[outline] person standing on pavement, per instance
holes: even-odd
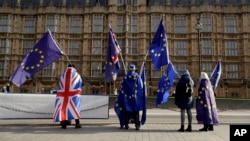
[[[214,130],[213,125],[218,125],[218,119],[217,108],[216,104],[214,91],[207,73],[203,72],[201,72],[201,74],[198,91],[198,97],[196,100],[196,110],[197,116],[196,116],[198,123],[198,124],[202,124],[205,126],[202,128],[198,130],[200,131],[212,131]]]
[[[80,121],[80,106],[83,82],[81,77],[78,73],[75,67],[75,65],[71,64],[69,64],[67,68],[60,78],[57,92],[55,104],[55,110],[53,116],[54,121],[56,122],[60,122],[63,129],[66,129],[69,122],[73,119],[75,119],[75,128],[81,128]]]
[[[120,123],[120,128],[122,129],[125,125],[125,129],[128,129],[129,127],[130,120],[132,119],[135,124],[136,130],[139,130],[140,128],[141,122],[139,118],[140,118],[139,111],[142,110],[142,106],[143,94],[142,89],[143,91],[143,83],[141,77],[137,74],[139,73],[135,72],[136,68],[134,64],[132,64],[129,66],[129,70],[128,72],[124,77],[119,91],[118,94],[115,106],[115,111],[119,119]]]
[[[188,70],[184,69],[182,72],[181,77],[176,86],[175,95],[175,103],[180,109],[181,126],[179,130],[177,131],[182,132],[186,131],[185,130],[184,129],[185,115],[185,111],[187,112],[188,122],[188,126],[186,130],[187,131],[190,132],[192,131],[192,114],[191,110],[193,107],[193,95],[192,97],[194,83],[192,79]]]

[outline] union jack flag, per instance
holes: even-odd
[[[115,81],[117,77],[117,75],[120,71],[120,65],[119,61],[118,56],[121,50],[121,49],[116,39],[116,37],[114,33],[110,27],[109,33],[108,42],[108,43],[106,59],[105,70],[105,81],[108,82]]]
[[[65,72],[61,77],[59,82],[58,87],[55,104],[55,110],[53,116],[54,121],[57,122],[66,120],[79,119],[80,119],[80,98],[82,91],[81,86],[82,88],[82,81],[81,76],[75,71],[77,70],[71,67],[68,67]]]
[[[116,41],[116,36],[112,30],[111,28],[110,31],[112,35],[113,40],[115,44],[116,50],[115,48],[116,52],[115,50],[116,53],[112,56],[112,62],[115,63],[118,61],[118,54],[120,53],[121,49],[119,45],[117,39]]]

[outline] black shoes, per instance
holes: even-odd
[[[80,120],[79,119],[75,119],[76,125],[75,123],[75,128],[78,129],[78,128],[82,128],[80,124]]]
[[[129,126],[127,125],[125,125],[125,129],[129,129]]]
[[[181,132],[184,132],[184,125],[181,125],[181,128],[177,131]]]
[[[71,121],[70,120],[67,120],[59,122],[61,123],[61,128],[63,129],[67,129],[67,125],[71,125]],[[74,120],[76,121],[75,128],[78,129],[78,128],[82,128],[80,124],[80,123],[79,119]]]
[[[181,128],[177,131],[182,132],[187,131],[188,132],[192,132],[192,126],[190,125],[188,125],[188,127],[185,131],[184,129],[184,125],[181,125]]]
[[[65,129],[68,127],[66,125],[61,125],[63,126],[60,128]]]
[[[140,125],[135,125],[136,130],[140,130]],[[129,126],[127,125],[126,124],[124,129],[129,129]]]
[[[192,132],[192,126],[190,125],[188,125],[188,128],[184,131],[191,132]]]
[[[213,131],[214,130],[213,125],[210,124],[208,127],[208,131]]]
[[[80,124],[76,124],[75,127],[76,129],[81,128],[82,128]]]
[[[200,131],[208,131],[208,128],[202,128],[200,129],[198,130]]]
[[[140,125],[136,125],[135,128],[136,126],[136,130],[140,130]]]
[[[208,125],[206,124],[204,124],[204,127],[198,130],[201,131],[208,131]]]
[[[201,131],[213,131],[214,129],[212,124],[207,125],[209,124],[204,124],[204,127],[198,130]]]
[[[60,128],[65,129],[67,128],[67,121],[61,121],[60,123],[62,127]]]

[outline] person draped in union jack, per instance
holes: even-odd
[[[81,128],[80,121],[79,122],[80,116],[80,97],[82,93],[82,88],[83,84],[81,76],[78,74],[73,64],[69,64],[65,72],[61,75],[61,77],[59,81],[58,87],[55,104],[55,110],[53,116],[54,121],[57,122],[61,122],[62,128],[65,129],[67,128],[67,125],[70,120],[75,119],[76,124],[74,128]]]

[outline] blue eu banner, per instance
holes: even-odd
[[[230,141],[249,141],[250,139],[250,124],[248,125],[230,125]]]

